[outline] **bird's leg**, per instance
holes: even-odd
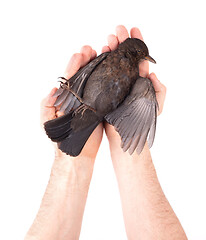
[[[60,86],[65,89],[66,88],[68,88],[68,91],[72,93],[79,101],[79,102],[83,104],[81,105],[75,110],[75,114],[81,111],[83,112],[81,114],[83,115],[86,110],[89,109],[95,112],[96,112],[96,110],[88,105],[87,105],[83,102],[82,98],[78,96],[75,92],[70,89],[69,88],[68,81],[69,80],[63,77],[58,77],[64,81],[60,81],[61,86],[60,84]]]
[[[88,109],[94,112],[95,112],[97,111],[93,108],[83,103],[83,104],[78,107],[74,112],[76,114],[81,112],[82,117],[84,113],[87,109]]]
[[[80,98],[82,97],[80,97],[73,91],[69,88],[68,79],[67,79],[63,77],[60,77],[58,78],[63,80],[58,82],[60,82],[60,87],[64,89],[68,88],[66,89],[71,92],[79,101],[79,102],[83,104],[83,100]]]
[[[78,99],[80,103],[84,104],[84,103],[81,97],[80,97],[74,92],[70,89],[68,89],[69,91],[70,92]]]

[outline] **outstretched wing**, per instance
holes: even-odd
[[[144,146],[147,139],[148,138],[149,147],[151,147],[153,143],[155,134],[158,103],[157,102],[155,92],[152,83],[149,79],[140,77],[137,80],[130,93],[123,102],[119,106],[116,110],[106,115],[105,118],[107,122],[113,125],[120,135],[122,141],[121,146],[123,149],[123,151],[127,151],[129,148],[129,153],[132,154],[136,148],[137,153],[140,154]]]
[[[107,52],[100,55],[93,60],[84,67],[80,69],[77,73],[60,86],[60,87],[53,96],[58,97],[54,105],[54,106],[58,106],[62,103],[60,110],[61,111],[65,113],[65,114],[76,108],[80,105],[80,100],[79,102],[78,97],[81,98],[83,94],[83,90],[88,79],[91,74],[98,64],[102,62],[107,56],[110,52]]]

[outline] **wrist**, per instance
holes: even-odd
[[[60,156],[56,155],[55,158],[52,168],[51,173],[51,177],[56,179],[56,178],[60,180],[62,179],[68,182],[68,184],[72,184],[72,189],[74,189],[73,187],[83,189],[87,191],[88,190],[92,175],[94,164],[94,160],[96,159],[84,157],[83,156],[73,157],[70,156],[65,154],[61,154]]]
[[[133,169],[135,165],[135,167],[149,169],[153,164],[149,148],[147,144],[147,142],[145,145],[141,153],[142,154],[137,154],[136,150],[131,156],[128,151],[126,152],[124,152],[122,148],[120,146],[121,142],[119,141],[110,141],[110,150],[113,163],[115,170],[117,170],[120,168],[125,171],[129,171],[130,167]]]
[[[93,169],[94,161],[93,159],[87,159],[84,157],[78,157],[74,158],[66,155],[65,156],[56,156],[51,170],[51,174],[46,191],[42,200],[41,206],[34,222],[27,235],[28,239],[33,239],[30,237],[35,237],[35,239],[46,239],[50,240],[55,239],[63,239],[63,235],[65,238],[65,233],[64,229],[68,229],[67,230],[68,239],[78,239],[79,234],[80,232],[82,219],[92,173]]]

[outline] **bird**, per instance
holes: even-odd
[[[137,38],[127,38],[114,51],[102,53],[81,69],[69,79],[60,76],[60,86],[54,95],[57,99],[53,106],[60,107],[60,111],[64,113],[64,115],[44,123],[44,127],[47,135],[52,141],[57,142],[59,149],[66,154],[74,157],[80,154],[89,137],[99,123],[105,121],[112,125],[119,134],[121,138],[121,146],[124,152],[127,151],[131,154],[135,151],[139,154],[141,153],[147,140],[150,148],[153,143],[155,135],[158,105],[153,84],[150,79],[139,76],[139,65],[142,61],[147,60],[153,63],[157,63],[149,54],[148,48],[144,42]]]

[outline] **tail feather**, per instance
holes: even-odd
[[[97,126],[99,123],[100,122],[96,122],[94,123],[88,127],[77,132],[72,132],[69,136],[59,143],[58,144],[59,149],[60,149],[67,154],[71,155],[72,156],[78,156],[82,150],[89,137],[93,131]]]
[[[53,120],[48,121],[44,125],[45,130],[49,138],[53,141],[58,143],[58,147],[64,152],[72,156],[76,156],[79,155],[86,142],[93,131],[102,120],[102,118],[98,117],[94,111],[88,109],[82,113],[83,112],[74,112],[74,111]]]
[[[72,117],[72,113],[70,113],[65,115],[64,115],[60,117],[46,122],[44,125],[45,130],[48,136],[52,141],[57,142],[58,142],[66,138],[69,134],[71,130],[70,126],[71,124]]]

